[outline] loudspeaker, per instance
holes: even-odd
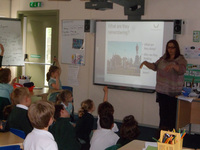
[[[95,32],[95,21],[93,20],[85,20],[84,25],[84,32],[88,32],[93,33]]]
[[[181,20],[174,20],[174,34],[181,34],[182,32],[182,27],[183,21]]]
[[[85,20],[84,31],[85,32],[90,32],[90,20]]]

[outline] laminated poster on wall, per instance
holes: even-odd
[[[200,31],[193,31],[193,42],[200,42]]]
[[[184,81],[187,83],[190,83],[190,87],[192,82],[193,82],[193,87],[198,87],[200,82],[200,65],[196,64],[188,64],[187,63],[186,72],[184,75]],[[188,86],[187,84],[185,85]]]
[[[186,46],[184,49],[184,57],[187,59],[200,59],[200,46]]]
[[[62,20],[62,58],[62,63],[72,64],[81,65],[85,65],[85,41],[84,24],[84,20]]]
[[[68,76],[67,80],[67,84],[72,86],[73,85],[78,86],[79,84],[78,77],[79,69],[79,65],[69,65],[68,68],[68,75],[66,76]]]

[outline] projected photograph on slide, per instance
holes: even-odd
[[[141,63],[145,60],[153,63],[157,61],[165,52],[166,43],[170,40],[174,38],[173,30],[174,22],[172,21],[97,21],[96,24],[95,47],[94,72],[94,84],[102,85],[106,85],[119,88],[130,90],[137,90],[135,89],[144,90],[148,89],[149,91],[155,90],[156,82],[156,72],[149,69],[147,67],[139,68]]]
[[[107,70],[107,74],[125,75],[132,76],[140,76],[140,67],[139,69],[141,62],[141,42],[123,42],[109,41],[108,44],[107,56],[106,58],[107,62],[106,66]]]

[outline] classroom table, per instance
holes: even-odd
[[[193,98],[195,99],[191,102],[186,101],[178,99],[177,104],[177,108],[176,125],[176,129],[178,130],[180,128],[184,127],[189,124],[189,133],[191,133],[191,124],[200,124],[200,99],[198,98]]]
[[[0,146],[13,145],[20,145],[21,149],[23,147],[23,143],[24,139],[21,138],[14,134],[10,132],[0,132]]]
[[[35,88],[33,89],[34,90],[30,92],[31,96],[34,96],[41,97],[42,100],[47,100],[47,97],[49,92],[49,88],[45,87],[43,88],[37,88],[39,89]]]
[[[137,150],[143,150],[141,149],[145,148],[145,141],[138,140],[134,140],[129,143],[118,149],[119,150],[134,150],[132,149]]]
[[[145,148],[145,142],[147,141],[136,140],[134,140],[124,146],[118,149],[119,150],[143,150],[141,149]],[[193,149],[187,148],[183,148],[183,150],[195,150]]]

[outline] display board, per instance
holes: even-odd
[[[0,18],[0,42],[4,47],[4,51],[5,49],[2,65],[5,66],[23,66],[24,64],[24,58],[22,46],[22,40],[21,25],[21,21],[17,19],[5,19]]]
[[[84,24],[84,20],[62,20],[62,63],[76,64],[80,65],[84,65],[85,63],[85,46],[84,48],[85,43]]]

